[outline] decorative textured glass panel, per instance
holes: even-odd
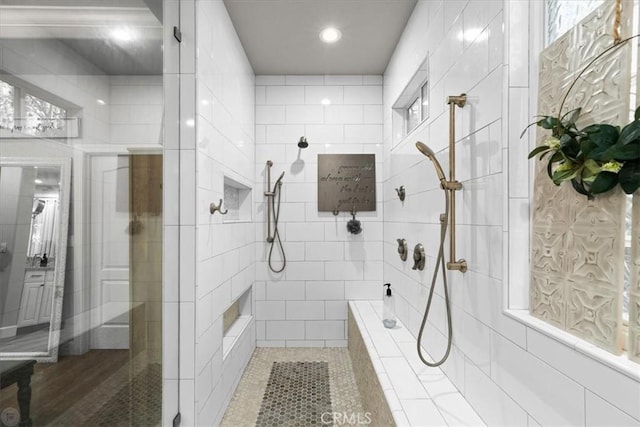
[[[560,36],[573,27],[589,13],[602,4],[604,0],[548,0],[546,9],[547,29],[547,44],[554,42]]]
[[[619,338],[621,325],[623,276],[624,272],[624,229],[626,197],[619,188],[590,200],[574,191],[569,182],[556,187],[546,174],[546,163],[536,161],[535,192],[534,196],[530,304],[531,314],[588,341],[617,354],[621,351]],[[614,2],[607,2],[585,18],[576,26],[545,49],[540,56],[539,98],[538,102],[539,114],[557,115],[563,97],[579,72],[597,55],[613,43]],[[619,124],[628,122],[630,79],[630,57],[631,47],[627,45],[602,59],[585,72],[568,97],[563,113],[581,105],[582,113],[579,127],[587,123],[606,123]],[[630,34],[631,13],[629,8],[623,18],[622,35]],[[537,133],[538,146],[550,133],[543,130]]]
[[[631,246],[632,238],[632,202],[633,198],[632,195],[628,195],[627,199],[625,221],[625,257],[624,278],[623,301],[623,321],[628,322],[629,318],[629,306],[631,282],[631,263],[632,255],[631,257],[632,245]]]
[[[0,128],[9,129],[13,129],[14,125],[15,110],[14,101],[14,87],[5,82],[0,80]]]
[[[628,312],[629,316],[628,349],[629,358],[640,363],[640,192],[638,191],[634,194],[633,201],[633,207],[632,220],[633,222],[631,244],[631,253],[630,274],[631,276],[629,294],[629,308]]]

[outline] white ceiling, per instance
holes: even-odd
[[[0,38],[8,41],[54,39],[61,41],[91,62],[108,75],[162,75],[162,0],[0,0]],[[117,40],[111,36],[115,29],[125,29],[132,34],[131,40]]]
[[[289,74],[293,75],[316,74],[383,74],[391,55],[417,0],[223,0],[256,75]],[[0,0],[0,37],[7,39],[59,39],[106,73],[111,75],[162,74],[161,46],[162,42],[162,0]],[[329,46],[319,40],[319,32],[329,24],[342,30],[342,40]],[[112,29],[123,26],[133,29],[139,34],[134,41],[125,43],[114,41],[109,34]]]
[[[302,75],[315,74],[383,74],[389,60],[415,5],[417,0],[223,0],[256,75],[283,74]],[[319,32],[328,25],[336,26],[342,33],[342,39],[335,44],[329,45],[320,41]]]

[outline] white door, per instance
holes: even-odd
[[[44,282],[28,282],[24,284],[17,325],[19,327],[34,325],[39,323],[39,319],[44,283]]]
[[[106,349],[127,349],[129,345],[129,310],[130,306],[129,287],[129,175],[128,158],[124,156],[93,156],[91,160],[91,206],[90,210],[91,226],[91,300],[92,304],[91,317],[92,326],[91,333],[91,348]]]
[[[53,291],[54,287],[53,282],[45,282],[42,288],[43,292],[42,293],[40,308],[39,313],[38,323],[43,323],[50,322],[51,318],[52,306],[52,301]]]

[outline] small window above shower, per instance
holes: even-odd
[[[428,56],[416,72],[396,101],[393,106],[393,117],[392,121],[393,131],[393,145],[394,147],[429,117],[429,81]]]

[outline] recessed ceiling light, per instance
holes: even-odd
[[[105,101],[101,99],[97,99],[96,102],[100,105],[104,105],[102,106],[106,105],[106,102]]]
[[[342,35],[342,33],[337,29],[333,27],[328,27],[321,31],[320,36],[320,38],[323,42],[328,43],[334,43],[341,39]]]
[[[40,179],[35,179],[34,182],[36,184],[41,184],[44,182]]]
[[[321,104],[324,105],[329,105],[331,104],[331,100],[327,98],[323,98],[321,101]]]

